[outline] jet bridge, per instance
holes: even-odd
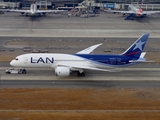
[[[38,7],[39,5],[39,9],[48,9],[48,6],[52,6],[52,0],[37,0],[36,3]]]
[[[15,3],[16,2],[0,2],[0,7],[1,9],[10,8],[19,8],[19,4],[21,4],[19,2]]]

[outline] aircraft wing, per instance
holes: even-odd
[[[105,10],[103,11],[108,12],[118,13],[127,14],[136,14],[136,12],[132,11],[125,11],[113,10]]]
[[[103,10],[106,12],[121,13],[124,14],[136,14],[136,12],[132,11],[126,11],[112,10]],[[143,11],[142,15],[143,14],[144,15],[148,15],[160,13],[160,11]]]
[[[160,11],[143,11],[143,14],[148,15],[160,13]]]
[[[116,71],[105,69],[100,69],[95,67],[83,66],[76,65],[72,64],[64,63],[63,62],[56,65],[59,66],[69,67],[70,69],[77,70],[85,69],[90,70],[104,71],[110,72],[114,72]]]
[[[100,44],[94,45],[83,50],[76,53],[77,54],[89,54],[95,49],[99,46],[103,44],[102,43]]]
[[[68,11],[66,10],[38,10],[35,12],[40,13],[56,13]]]
[[[116,71],[105,69],[101,69],[94,67],[83,66],[75,65],[70,65],[63,63],[61,63],[56,66],[62,66],[69,67],[69,68],[74,70],[74,69],[78,70],[79,69],[94,70],[101,71],[111,72],[115,72]]]
[[[30,10],[20,10],[16,9],[12,9],[8,11],[11,12],[19,12],[30,13]]]
[[[101,69],[94,67],[81,65],[77,65],[77,62],[75,65],[74,63],[70,64],[63,62],[59,62],[61,63],[57,64],[57,66],[61,66],[68,67],[71,69],[76,70],[86,69],[90,70],[105,71],[110,72],[114,72],[114,71],[106,69]],[[89,54],[95,49],[99,46],[103,44],[102,43],[100,44],[94,45],[83,50],[75,54]]]
[[[81,66],[74,65],[70,67],[72,68],[79,69],[83,69],[94,70],[101,71],[114,72],[114,71],[106,69],[101,69],[92,67],[88,67],[82,66]]]
[[[0,9],[0,11],[5,12],[9,12],[11,10],[9,9]]]

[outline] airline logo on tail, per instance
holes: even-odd
[[[136,43],[134,49],[132,50],[139,49],[142,51],[142,45],[146,44],[145,43],[145,42],[140,41]]]
[[[126,56],[130,56],[134,57],[139,58],[139,57],[141,54],[148,39],[149,35],[150,34],[145,34],[143,35],[134,43],[122,54]]]

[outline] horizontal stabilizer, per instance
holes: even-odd
[[[131,60],[128,62],[134,62],[132,63],[137,62],[155,62],[153,61],[148,61],[145,59],[140,59],[136,60]]]
[[[131,60],[128,62],[154,62],[152,61],[149,60],[149,61],[144,58],[144,57],[146,53],[147,52],[142,52],[139,59],[137,60]]]

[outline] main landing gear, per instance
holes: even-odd
[[[78,71],[77,76],[81,77],[85,76],[85,73],[83,72],[79,72]]]

